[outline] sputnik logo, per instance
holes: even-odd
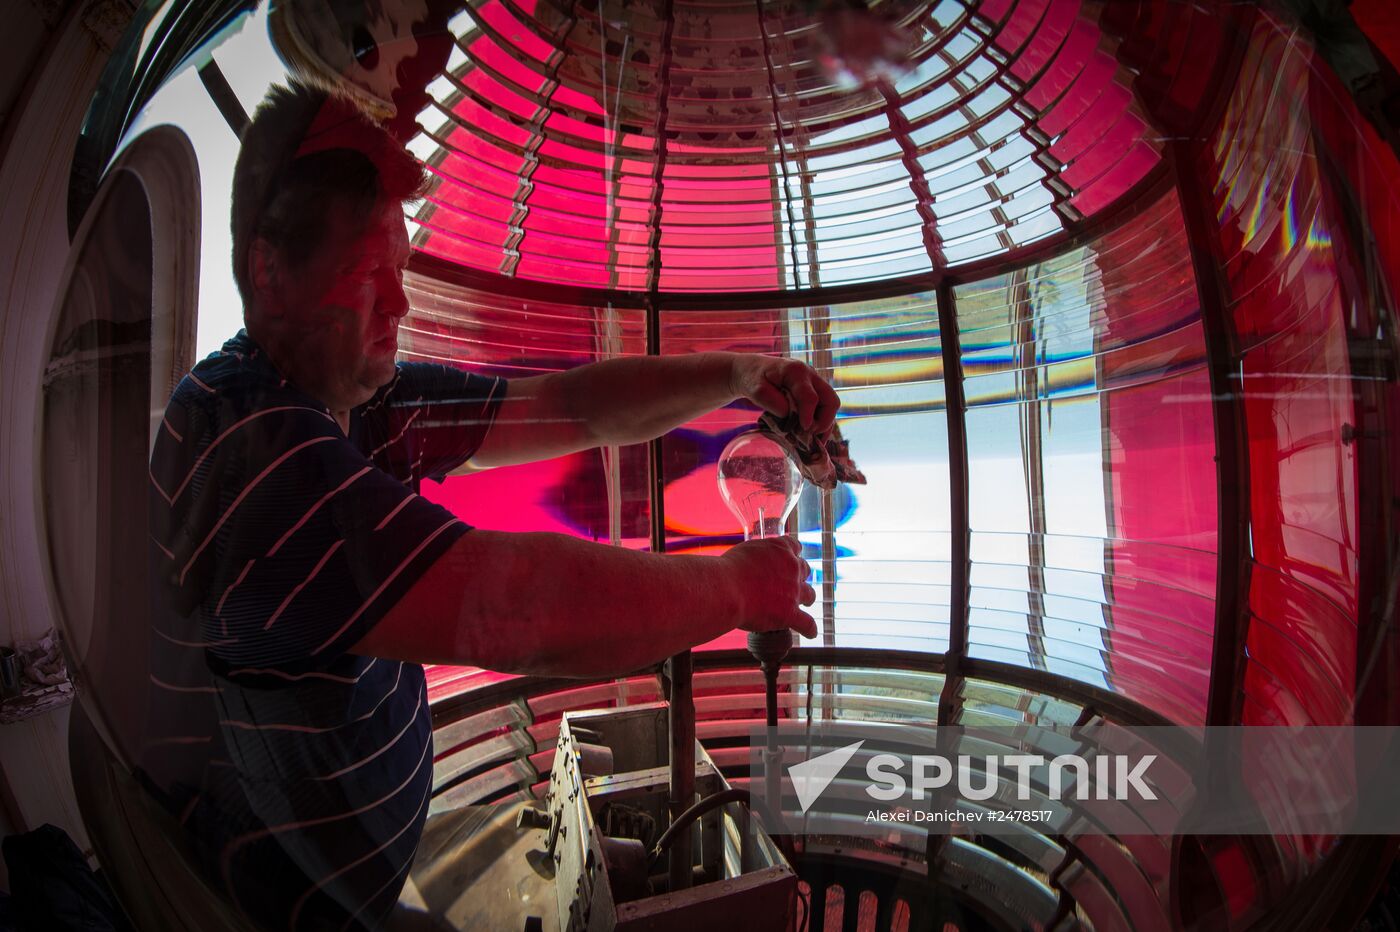
[[[794,765],[787,769],[801,809],[804,815],[865,741],[861,740]]]

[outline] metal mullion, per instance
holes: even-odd
[[[787,217],[787,235],[793,284],[797,285],[798,258],[796,248],[795,221],[793,217],[791,195],[783,128],[779,107],[776,79],[771,47],[763,11],[763,0],[755,0],[757,23],[761,40],[764,63],[767,76],[774,130],[774,141],[777,149],[779,173],[782,180],[782,204]]]
[[[1036,121],[1040,115],[1050,112],[1066,95],[1075,83],[1072,79],[1054,98],[1041,108],[1033,108],[1025,101],[1025,94],[1053,67],[1074,31],[1070,28],[1065,34],[1037,72],[1022,81],[1009,71],[1011,56],[1007,56],[1007,68],[999,70],[995,78],[1012,97],[1011,107],[1024,122],[1022,133],[1035,149],[1034,157],[1046,171],[1042,183],[1052,196],[1054,208],[1064,223],[1076,223],[1084,218],[1069,202],[1074,193],[1059,179],[1060,164],[1048,151],[1052,140],[1037,128]],[[1048,4],[1036,25],[1037,30],[1050,10]]]
[[[557,75],[564,56],[558,55],[549,67],[545,79],[549,87],[531,120],[530,127],[531,135],[524,153],[525,163],[518,175],[518,185],[508,226],[513,243],[508,239],[504,249],[500,272],[514,278],[523,250],[523,242],[528,232],[524,226],[529,210],[528,201],[535,188],[531,178],[539,165],[538,150],[545,140],[545,125],[553,112],[551,108],[554,94],[560,85]],[[561,42],[577,26],[576,1],[570,4],[568,24],[560,36]]]
[[[822,571],[822,642],[824,646],[835,646],[835,609],[837,570],[836,564],[834,499],[832,490],[822,489],[820,500],[821,553]],[[834,356],[832,344],[829,304],[810,306],[807,316],[812,342],[812,361],[815,369],[830,382],[834,380]],[[799,150],[799,169],[803,194],[809,267],[809,279],[814,287],[821,287],[815,237],[815,223],[811,208],[811,188],[804,157]]]
[[[970,533],[969,474],[965,399],[955,298],[952,285],[944,281],[937,288],[941,353],[943,362],[949,462],[952,540],[949,647],[944,656],[944,684],[938,700],[938,724],[942,726],[955,723],[961,712],[961,687],[969,637],[970,615]]]
[[[949,648],[945,655],[944,680],[938,702],[937,721],[940,726],[951,724],[961,716],[961,666],[967,650],[970,594],[970,542],[968,496],[968,468],[964,394],[955,301],[951,285],[945,279],[936,286],[949,453],[952,542]],[[899,145],[921,222],[924,244],[932,269],[938,273],[948,266],[938,240],[932,196],[910,134],[912,129],[900,106],[899,96],[888,81],[880,80],[876,86],[885,101],[886,119]],[[934,862],[939,845],[931,834],[927,861],[930,881],[934,875]]]
[[[1102,625],[1099,651],[1104,667],[1104,682],[1113,689],[1113,639],[1115,622],[1116,572],[1115,536],[1114,505],[1110,444],[1112,436],[1112,413],[1107,392],[1101,392],[1099,404],[1101,481],[1104,505],[1105,531],[1102,559],[1102,585],[1104,594],[1101,609]],[[1107,382],[1107,352],[1103,350],[1100,342],[1101,332],[1093,327],[1094,337],[1093,353],[1096,388],[1102,388]],[[1105,288],[1104,297],[1104,309],[1107,314],[1111,297]],[[1107,334],[1107,324],[1102,334]]]
[[[668,155],[666,143],[667,120],[669,115],[670,73],[673,57],[672,36],[674,28],[674,10],[672,0],[667,0],[664,12],[665,25],[662,41],[663,51],[657,102],[657,118],[655,124],[655,137],[657,141],[657,150],[652,173],[652,207],[650,219],[652,223],[648,247],[649,258],[648,281],[649,307],[654,309],[659,299],[659,281],[662,261],[660,251],[665,168]],[[653,335],[649,330],[649,353]],[[659,353],[659,332],[655,334]]]
[[[989,199],[986,207],[973,208],[965,213],[974,213],[985,209],[997,224],[994,234],[1004,250],[1010,251],[1015,246],[1008,231],[1012,225],[1001,204],[1002,194],[996,184],[997,173],[989,158],[984,154],[977,159],[976,164],[985,180],[983,189]],[[991,144],[985,142],[978,126],[991,120],[979,121],[976,113],[964,102],[973,95],[965,91],[958,75],[952,74],[949,80],[950,85],[959,92],[957,111],[966,121],[965,134],[982,153],[991,152]],[[993,81],[1001,77],[1004,70],[1009,70],[1009,60],[1005,63],[999,63]],[[1013,96],[1004,109],[1015,110],[1016,100]],[[1018,111],[1017,116],[1026,121]],[[1003,108],[997,108],[998,115]],[[958,221],[950,220],[950,225]]]
[[[618,190],[620,186],[617,177],[621,162],[618,151],[620,116],[617,108],[620,104],[622,82],[626,63],[626,44],[618,58],[617,91],[614,99],[620,102],[614,107],[610,127],[608,105],[606,35],[602,22],[603,12],[599,5],[599,40],[600,74],[602,81],[602,114],[604,135],[603,150],[604,163],[607,167],[604,176],[606,208],[606,270],[609,290],[616,289],[619,276],[618,265]],[[659,154],[664,155],[664,139],[658,136]],[[659,212],[654,215],[659,229]],[[657,180],[653,177],[653,195]]]
[[[670,763],[668,814],[673,820],[692,804],[695,793],[695,712],[693,696],[693,653],[687,649],[667,659],[664,668],[668,689],[668,724]],[[664,174],[667,150],[665,140],[674,22],[673,0],[667,0],[664,11],[663,53],[656,128],[658,151],[653,168],[653,226],[649,250],[651,256],[646,307],[646,348],[648,356],[660,356],[660,333],[659,281],[661,262],[659,251]],[[666,551],[664,504],[665,481],[662,438],[656,437],[648,445],[651,551],[660,554]],[[675,893],[691,886],[691,829],[682,832],[671,849],[668,862],[669,892]]]
[[[821,599],[821,633],[823,646],[834,647],[836,632],[835,607],[837,574],[835,540],[835,517],[833,491],[824,488],[820,493],[820,516],[822,584]],[[817,250],[817,237],[810,172],[806,153],[807,131],[798,119],[794,124],[795,150],[804,221],[804,240],[807,253],[808,280],[811,287],[820,288],[820,271]],[[804,317],[812,347],[812,366],[830,382],[834,376],[834,358],[832,348],[829,305],[818,304],[809,307]],[[824,718],[830,718],[830,690],[824,690]],[[787,52],[792,53],[790,35],[783,33]],[[794,59],[790,53],[785,60],[790,62]]]
[[[921,222],[922,236],[931,267],[935,271],[945,269],[947,264],[943,255],[936,228],[936,216],[933,210],[933,198],[910,136],[910,125],[898,105],[898,96],[887,81],[882,80],[877,83],[878,92],[886,99],[885,112],[891,131],[900,147],[904,166],[909,178],[909,185],[916,201],[915,206]]]
[[[1044,625],[1045,549],[1046,512],[1044,500],[1044,471],[1035,320],[1030,300],[1027,269],[1023,267],[1010,274],[1010,297],[1014,322],[1013,332],[1017,347],[1017,375],[1022,437],[1022,453],[1028,512],[1028,642],[1030,663],[1033,669],[1046,670]]]
[[[771,227],[773,239],[773,262],[779,284],[785,282],[788,271],[788,259],[784,256],[782,211],[776,206],[785,202],[786,192],[782,187],[783,181],[781,174],[770,170],[768,174],[770,195],[773,208],[771,216]]]
[[[949,641],[943,660],[944,679],[937,701],[936,722],[939,729],[935,744],[942,746],[944,729],[957,725],[961,717],[970,627],[970,530],[969,475],[965,396],[955,295],[951,283],[944,279],[936,288],[945,392],[945,406],[948,440],[950,513],[952,534]],[[938,862],[949,840],[947,835],[929,832],[924,853],[927,890],[932,894],[938,882]]]
[[[1242,401],[1243,385],[1237,380],[1241,359],[1229,317],[1228,291],[1212,236],[1212,213],[1209,193],[1191,169],[1192,149],[1186,140],[1169,143],[1182,206],[1186,238],[1199,292],[1207,367],[1211,387],[1218,497],[1216,609],[1205,724],[1213,726],[1235,725],[1241,721],[1248,622],[1250,503],[1246,425]]]

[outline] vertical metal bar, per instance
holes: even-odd
[[[1314,128],[1314,148],[1317,152],[1325,215],[1333,233],[1333,252],[1339,255],[1337,269],[1344,293],[1353,309],[1346,326],[1349,370],[1355,424],[1342,426],[1342,442],[1353,448],[1356,465],[1358,512],[1356,516],[1357,588],[1358,621],[1352,719],[1356,725],[1400,725],[1400,644],[1394,621],[1400,569],[1400,542],[1395,533],[1400,502],[1400,480],[1395,479],[1393,437],[1395,386],[1400,374],[1400,344],[1397,340],[1396,298],[1391,292],[1364,208],[1348,178],[1348,171]]]
[[[811,883],[808,907],[807,926],[808,932],[827,932],[825,924],[827,887],[824,876],[819,883],[816,879]]]
[[[665,665],[665,678],[668,685],[668,719],[670,776],[668,806],[670,817],[674,818],[690,806],[694,799],[695,739],[696,735],[692,686],[693,658],[688,649],[669,658]],[[650,518],[650,549],[656,553],[665,553],[666,546],[664,496],[665,480],[662,438],[657,437],[648,443],[648,459]],[[687,828],[670,848],[668,870],[671,890],[686,889],[690,884],[691,833]],[[646,343],[647,355],[660,355],[660,321],[658,304],[654,297],[648,303],[646,314]]]
[[[823,488],[820,493],[820,513],[822,589],[820,594],[822,645],[828,647],[835,646],[836,569],[833,490]],[[807,252],[808,287],[821,288],[811,174],[806,156],[807,136],[805,126],[796,121],[793,127],[804,223],[804,239]],[[812,354],[811,365],[830,382],[834,380],[834,362],[830,324],[830,305],[817,303],[807,309]],[[789,64],[796,59],[789,34],[783,34]]]
[[[693,658],[688,649],[670,658],[666,663],[669,685],[668,723],[670,759],[669,815],[674,819],[693,803],[695,792],[695,726],[692,684]],[[666,130],[669,106],[670,71],[673,58],[672,38],[675,24],[673,2],[667,0],[662,14],[665,23],[661,42],[662,52],[657,107],[656,134],[658,150],[652,177],[652,227],[650,235],[646,340],[648,355],[661,355],[659,285],[662,262],[660,250],[665,169],[667,159]],[[662,438],[655,438],[648,446],[651,550],[663,554],[666,548],[664,506],[665,481]],[[669,889],[673,892],[691,886],[692,830],[688,828],[681,832],[670,849],[668,867]]]
[[[1248,603],[1250,506],[1246,428],[1242,399],[1242,386],[1237,377],[1241,359],[1229,317],[1228,292],[1214,229],[1211,197],[1194,170],[1194,151],[1187,140],[1172,141],[1168,148],[1180,195],[1188,248],[1200,298],[1207,366],[1211,388],[1217,472],[1218,498],[1216,614],[1205,724],[1230,725],[1240,722],[1243,700],[1244,659],[1249,617]]]
[[[822,646],[835,646],[836,563],[834,526],[835,516],[832,490],[822,489],[819,494],[819,514],[821,559],[820,626]],[[784,204],[788,220],[788,236],[792,254],[794,286],[799,286],[796,243],[797,232],[791,197],[790,180],[773,53],[773,41],[767,32],[761,0],[756,0],[759,25],[761,31],[784,195]],[[792,127],[802,213],[807,279],[805,288],[821,288],[821,283],[811,177],[806,156],[807,134],[801,120],[793,120]],[[829,381],[833,378],[834,366],[831,349],[829,305],[815,303],[806,309],[805,317],[811,349],[811,365]],[[840,690],[840,669],[830,668],[830,681],[823,677],[822,718],[829,721],[833,713],[833,695]],[[782,43],[783,60],[789,69],[798,57],[788,33],[782,31],[776,39]],[[807,728],[811,727],[810,667],[808,668],[809,694]],[[769,788],[769,799],[778,799]]]
[[[1202,184],[1196,169],[1201,152],[1186,139],[1177,139],[1166,149],[1177,183],[1188,249],[1200,299],[1205,355],[1211,392],[1217,480],[1217,522],[1216,600],[1211,663],[1205,710],[1206,726],[1231,726],[1242,722],[1249,613],[1250,556],[1250,506],[1247,437],[1243,406],[1244,383],[1238,377],[1242,359],[1229,316],[1228,290],[1210,191]],[[1242,765],[1222,747],[1219,731],[1207,731],[1203,797],[1223,795]],[[1261,865],[1269,860],[1251,837],[1243,840],[1251,871],[1266,879],[1269,872]],[[1192,841],[1211,852],[1217,841],[1210,836],[1196,836]],[[1273,895],[1273,882],[1265,879],[1265,896]],[[1195,812],[1188,811],[1184,818],[1193,821]]]
[[[776,632],[749,633],[748,640],[749,650],[760,662],[765,682],[765,700],[766,744],[763,756],[764,768],[764,797],[776,809],[781,810],[781,767],[782,753],[777,740],[777,683],[782,656],[777,656],[780,638]],[[765,20],[762,0],[755,0],[755,10],[762,48],[769,93],[779,171],[782,181],[782,205],[787,217],[787,235],[791,257],[793,287],[799,287],[795,220],[793,212],[790,182],[771,43]],[[791,355],[791,308],[784,311],[781,353]],[[807,245],[809,270],[815,271],[814,244],[811,240],[809,219]],[[795,534],[797,530],[797,516],[794,512],[788,519],[786,533]],[[804,179],[804,208],[810,209],[809,190]],[[811,318],[804,311],[803,320],[807,334],[811,334]],[[791,632],[781,632],[787,639],[787,644],[791,645]]]
[[[851,885],[843,885],[843,906],[841,932],[859,932],[861,890]]]
[[[670,683],[669,713],[668,717],[671,766],[668,806],[671,819],[675,818],[692,804],[695,794],[695,724],[692,686],[693,660],[691,652],[687,650],[670,658],[667,663]],[[670,848],[668,866],[669,890],[673,892],[688,888],[692,879],[692,826],[682,831]]]
[[[1103,546],[1101,578],[1104,596],[1100,611],[1103,623],[1101,630],[1099,651],[1107,684],[1113,688],[1113,643],[1116,561],[1115,541],[1117,530],[1113,475],[1111,467],[1112,407],[1102,388],[1106,383],[1105,354],[1101,340],[1108,333],[1106,324],[1102,331],[1095,327],[1093,351],[1095,371],[1095,386],[1101,390],[1099,408],[1101,470],[1106,534]]]
[[[1017,347],[1018,404],[1021,414],[1023,464],[1028,510],[1028,643],[1030,664],[1033,669],[1046,670],[1044,624],[1045,555],[1046,510],[1044,498],[1044,467],[1037,337],[1033,310],[1029,295],[1028,270],[1023,268],[1011,273],[1008,294],[1013,310],[1013,332]]]
[[[819,524],[820,528],[821,590],[819,594],[821,614],[821,642],[824,647],[835,646],[835,613],[837,578],[835,534],[835,515],[833,489],[821,489],[819,495]],[[834,357],[832,346],[829,305],[820,304],[807,308],[807,315],[812,351],[811,365],[829,382],[834,382]],[[811,281],[819,282],[813,226],[811,218],[810,185],[804,168],[802,187],[806,210],[809,218],[807,230]]]
[[[874,924],[875,932],[894,932],[894,915],[897,902],[897,886],[893,883],[885,882],[872,890],[878,898]]]
[[[1047,883],[1057,895],[1056,909],[1044,928],[1051,930],[1059,928],[1061,923],[1072,915],[1076,906],[1075,897],[1063,882],[1065,873],[1075,864],[1079,857],[1078,849],[1069,841],[1070,832],[1080,829],[1080,820],[1078,816],[1066,829],[1051,836],[1053,841],[1062,848],[1062,856],[1047,877]],[[1099,715],[1093,705],[1084,705],[1070,733],[1075,734]]]
[[[961,695],[961,662],[966,653],[968,626],[970,531],[968,525],[968,473],[965,410],[960,347],[952,286],[943,278],[936,289],[942,357],[949,450],[952,550],[949,648],[944,657],[945,677],[938,703],[938,725],[946,725],[956,721]],[[899,94],[887,80],[874,83],[885,102],[884,111],[891,130],[901,149],[901,156],[921,223],[922,239],[933,270],[942,273],[947,265],[937,227],[934,199],[925,176]],[[930,854],[939,843],[934,833],[930,833]],[[929,860],[929,877],[935,873]]]
[[[614,106],[610,108],[606,49],[607,42],[603,4],[597,6],[600,62],[599,72],[602,94],[602,115],[604,127],[604,169],[606,234],[608,290],[617,289],[619,274],[618,266],[619,256],[617,247],[619,239],[617,194],[618,182],[616,174],[621,162],[618,147],[619,124],[620,116],[616,106],[620,103],[622,82],[626,65],[626,43],[619,58],[616,87],[613,98]],[[553,64],[552,76],[557,73],[557,67],[567,56],[559,54]],[[566,42],[559,42],[557,48],[566,49]]]
[[[553,112],[552,105],[553,96],[559,87],[558,69],[566,56],[556,53],[547,64],[544,77],[548,87],[543,99],[532,115],[529,125],[530,137],[523,148],[525,160],[517,176],[517,187],[513,200],[512,212],[507,227],[512,231],[507,241],[499,271],[510,278],[515,276],[523,250],[523,243],[529,231],[524,226],[529,213],[529,200],[535,188],[532,179],[539,166],[538,150],[545,140],[545,126]],[[577,0],[570,3],[563,26],[555,32],[552,44],[559,49],[565,48],[570,34],[577,24]],[[613,228],[610,202],[608,235],[610,250],[617,236]],[[604,121],[606,126],[608,113],[604,107]],[[600,28],[600,43],[605,39]],[[606,80],[606,66],[601,70]]]
[[[970,574],[970,550],[969,475],[964,384],[955,300],[952,286],[945,281],[936,288],[945,393],[949,460],[952,548],[949,646],[944,659],[944,683],[938,702],[938,724],[942,726],[956,722],[961,709],[962,662],[966,656],[969,632]]]
[[[933,207],[933,198],[922,167],[918,160],[917,146],[911,137],[912,128],[903,111],[900,97],[888,81],[880,80],[874,85],[885,100],[885,114],[893,134],[900,147],[902,163],[909,177],[910,188],[915,197],[915,207],[921,222],[922,238],[933,270],[937,272],[946,269],[947,265],[938,233],[936,216]]]
[[[970,535],[968,461],[966,429],[966,409],[955,299],[952,285],[945,280],[936,289],[944,383],[949,456],[951,533],[952,537],[949,647],[944,656],[944,678],[937,705],[937,724],[941,730],[959,721],[962,707],[963,669],[969,635],[970,575]],[[926,875],[925,894],[932,899],[939,872],[938,862],[950,836],[930,831],[927,836],[925,853]]]
[[[819,515],[821,560],[821,590],[819,594],[821,613],[821,642],[824,647],[835,647],[836,624],[835,613],[837,581],[837,561],[836,556],[834,490],[822,489],[820,493],[820,511]],[[830,382],[834,382],[834,356],[831,339],[829,306],[821,305],[808,310],[811,321],[814,368]]]
[[[215,60],[211,56],[208,61],[197,69],[197,75],[219,112],[236,136],[241,137],[244,131],[250,123],[250,119]]]
[[[607,283],[609,291],[616,290],[618,282],[617,174],[621,161],[617,146],[619,119],[618,106],[626,63],[626,43],[619,58],[616,87],[610,108],[606,48],[607,39],[602,4],[598,8],[598,34],[604,140],[605,232]],[[609,444],[601,449],[609,507],[608,512],[609,543],[613,546],[621,546],[621,454],[619,445]],[[546,110],[552,111],[552,98],[559,86],[558,69],[566,57],[561,50],[567,47],[569,37],[578,22],[577,0],[570,1],[566,26],[556,32],[555,52],[551,57],[546,73],[552,83],[544,102]],[[603,311],[603,359],[621,355],[622,344],[613,303],[608,300]],[[627,677],[618,677],[616,703],[620,709],[628,704]],[[532,135],[532,153],[537,152],[539,144]],[[537,157],[530,169],[532,175],[538,164]],[[523,251],[523,238],[517,249]]]
[[[686,650],[671,657],[666,663],[666,678],[669,684],[668,719],[670,775],[668,806],[670,817],[675,818],[692,804],[695,794],[695,747],[696,733],[692,678],[694,661],[690,650]],[[662,438],[655,438],[648,445],[650,516],[650,542],[653,553],[664,553],[666,548],[664,497],[665,479]],[[670,848],[668,866],[669,890],[674,891],[688,888],[691,884],[691,829],[685,829]],[[648,355],[660,355],[660,323],[658,303],[653,295],[647,306],[646,333]]]
[[[659,292],[659,281],[662,263],[660,250],[665,172],[668,155],[666,137],[669,108],[670,73],[673,60],[672,38],[674,30],[674,9],[672,0],[666,0],[663,11],[664,27],[662,38],[662,54],[660,66],[655,134],[657,141],[657,155],[653,166],[652,183],[651,227],[649,239],[649,258],[648,291],[654,306]]]
[[[792,213],[791,194],[783,127],[779,109],[775,74],[771,47],[764,16],[763,0],[755,0],[758,28],[760,33],[769,92],[774,132],[774,140],[779,160],[779,171],[782,181],[782,201],[787,217],[787,228],[792,276],[791,288],[801,287],[798,277],[799,266],[796,245],[795,221]]]

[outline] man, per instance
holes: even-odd
[[[839,402],[817,373],[797,361],[731,353],[614,360],[508,383],[441,366],[395,364],[397,325],[408,309],[401,278],[410,253],[401,206],[422,193],[423,171],[402,147],[346,104],[318,92],[296,88],[272,92],[246,133],[235,174],[233,220],[235,272],[245,304],[246,329],[193,369],[173,395],[152,458],[153,577],[158,601],[150,736],[142,774],[196,837],[205,867],[245,913],[273,928],[373,927],[398,898],[426,815],[433,767],[423,663],[455,663],[523,673],[610,677],[634,671],[740,625],[749,630],[791,628],[814,637],[814,621],[799,609],[815,598],[793,541],[746,541],[719,557],[646,554],[551,534],[475,531],[415,492],[423,478],[548,458],[600,445],[643,442],[740,397],[821,433],[830,431]]]

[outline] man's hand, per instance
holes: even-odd
[[[809,639],[817,636],[817,627],[813,618],[799,609],[798,604],[811,606],[816,600],[814,588],[807,581],[811,568],[800,556],[801,544],[788,536],[781,537],[750,540],[734,546],[720,558],[737,565],[742,603],[740,628],[749,631],[779,630],[790,627]]]
[[[752,354],[734,356],[731,377],[731,389],[735,397],[743,397],[779,417],[786,417],[794,405],[800,428],[824,438],[831,430],[840,402],[832,386],[809,366],[797,360]]]

